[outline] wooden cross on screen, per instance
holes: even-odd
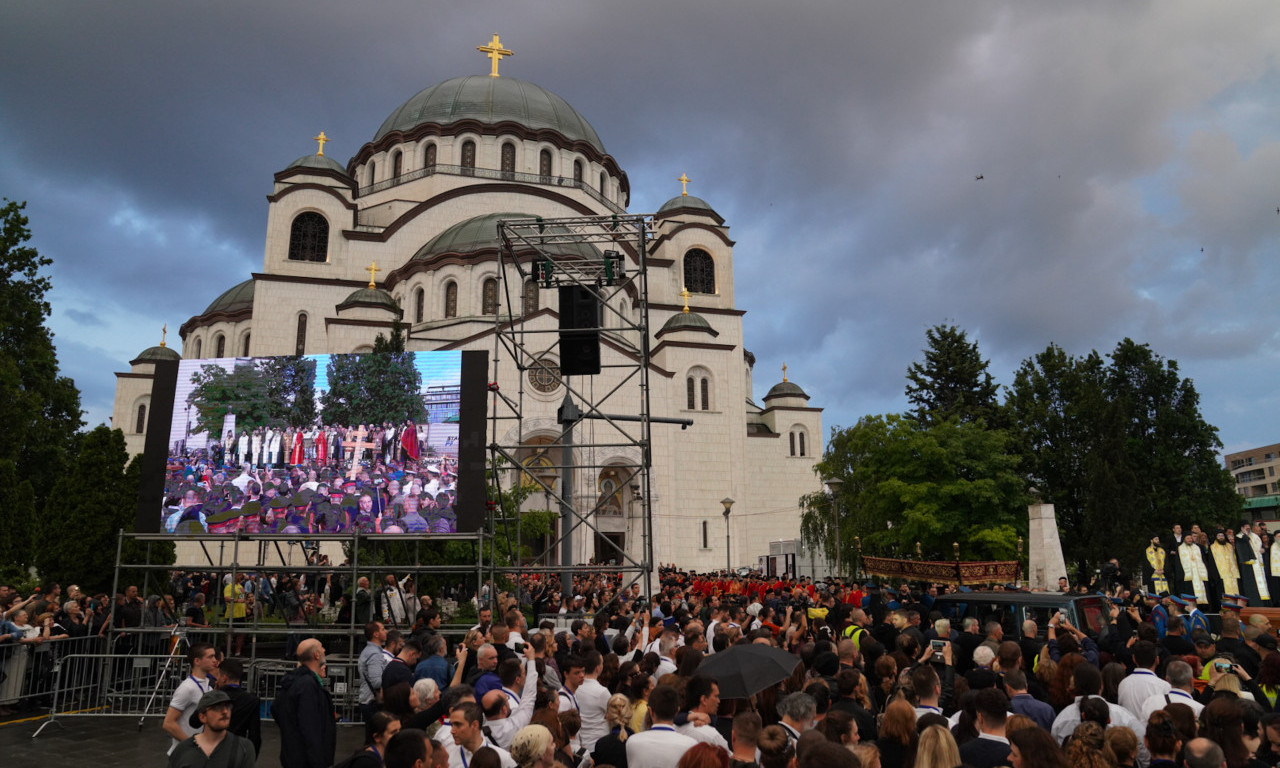
[[[371,449],[376,447],[374,443],[367,441],[368,434],[364,427],[362,426],[347,435],[355,439],[351,442],[347,444],[352,448],[351,466],[347,474],[349,479],[355,480],[359,474],[361,461],[364,449]]]

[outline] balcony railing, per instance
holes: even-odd
[[[439,174],[534,184],[552,187],[580,189],[615,213],[624,213],[625,209],[605,197],[597,190],[586,183],[572,178],[470,167],[437,164],[402,174],[359,189],[358,195],[362,197],[406,183],[430,176]]]

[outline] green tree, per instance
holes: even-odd
[[[387,353],[400,354],[405,352],[405,326],[398,315],[393,321],[391,333],[389,337],[379,333],[375,339],[372,352],[377,353]]]
[[[28,577],[27,569],[34,563],[32,548],[34,543],[37,518],[35,511],[35,493],[30,480],[20,478],[15,463],[7,459],[0,459],[0,509],[5,511],[0,516],[0,579],[7,581],[20,581]]]
[[[186,402],[197,410],[197,430],[220,434],[225,417],[230,413],[235,413],[237,430],[252,429],[263,426],[275,426],[275,411],[267,381],[252,363],[238,364],[230,372],[216,364],[206,364],[192,376],[193,387]]]
[[[1114,556],[1131,563],[1137,561],[1151,531],[1168,530],[1174,523],[1233,524],[1242,510],[1242,499],[1235,493],[1229,472],[1219,463],[1217,430],[1203,419],[1193,382],[1180,376],[1176,361],[1165,361],[1148,347],[1126,338],[1110,353],[1108,362],[1096,352],[1074,358],[1055,345],[1021,363],[1006,403],[1025,461],[1026,476],[1046,502],[1054,504],[1066,557],[1082,569]]]
[[[1010,559],[1015,555],[1017,535],[1025,530],[1025,481],[1018,471],[1018,457],[1011,452],[1008,434],[976,423],[965,423],[954,417],[928,426],[900,415],[866,416],[850,429],[834,429],[827,451],[814,469],[822,476],[842,479],[839,497],[839,542],[834,542],[835,521],[830,500],[822,492],[802,498],[801,534],[808,543],[827,547],[829,557],[839,545],[843,562],[853,562],[855,536],[861,538],[864,553],[894,556],[913,552],[919,541],[927,557],[952,557],[952,542],[961,543],[961,556],[966,559]]]
[[[312,425],[317,417],[315,390],[316,360],[297,355],[269,358],[259,361],[257,371],[264,381],[270,405],[271,414],[275,425],[287,425],[293,427],[302,427]]]
[[[141,473],[141,462],[135,461],[126,472],[127,453],[123,433],[101,425],[82,436],[69,471],[55,485],[36,528],[34,547],[35,564],[42,578],[78,584],[87,592],[111,589],[116,559],[117,532],[134,530]],[[172,546],[152,545],[152,561],[156,563],[173,562]],[[124,554],[125,562],[140,562],[146,546],[132,541]]]
[[[923,424],[939,423],[953,417],[964,423],[982,420],[989,426],[998,426],[998,387],[988,371],[988,361],[982,358],[976,341],[969,341],[966,332],[954,326],[939,325],[927,330],[923,362],[912,363],[907,373],[906,397],[915,407],[907,415]]]
[[[0,208],[0,461],[11,461],[20,479],[30,483],[37,507],[42,507],[57,478],[64,474],[68,451],[82,425],[79,393],[71,379],[60,375],[52,334],[45,324],[52,310],[46,298],[52,282],[39,273],[53,262],[25,244],[30,238],[27,217],[21,213],[26,204],[5,200]]]
[[[324,423],[349,425],[390,421],[398,424],[409,418],[419,423],[425,421],[426,411],[421,394],[421,375],[415,366],[413,353],[389,353],[331,355],[327,368],[328,390],[320,396]]]

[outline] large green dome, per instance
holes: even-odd
[[[514,122],[533,130],[552,129],[571,141],[586,141],[602,154],[606,154],[603,144],[592,126],[562,98],[535,84],[508,77],[466,76],[445,81],[422,90],[392,112],[379,129],[373,140],[377,141],[393,131],[408,131],[421,124],[432,123],[444,126],[466,120],[475,120],[485,125]]]
[[[434,237],[412,257],[417,260],[427,260],[439,255],[448,253],[467,254],[488,250],[497,250],[499,246],[497,227],[499,220],[526,219],[535,218],[533,214],[506,212],[500,212],[480,215],[453,225]],[[575,254],[585,258],[601,258],[598,249],[589,244],[564,244],[556,247],[556,251],[567,254]],[[550,227],[549,232],[562,231],[557,227]]]
[[[250,279],[239,284],[226,291],[214,300],[208,307],[203,314],[207,315],[216,312],[233,313],[247,308],[251,309],[254,301],[254,280]]]

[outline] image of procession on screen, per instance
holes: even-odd
[[[324,533],[453,533],[457,531],[456,494],[461,390],[461,351],[182,360],[179,365],[167,464],[161,530],[174,534],[245,533],[319,534]]]

